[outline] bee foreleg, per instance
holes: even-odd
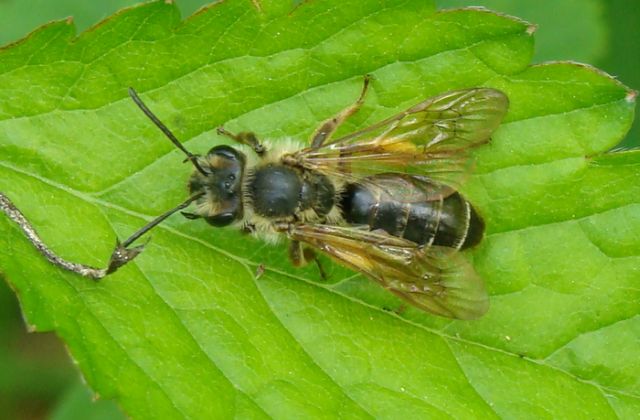
[[[234,134],[228,131],[221,126],[217,128],[217,134],[223,135],[232,139],[239,143],[247,145],[251,147],[257,155],[262,156],[265,151],[265,147],[259,141],[254,133],[250,132],[241,132],[237,134]]]
[[[243,226],[241,230],[241,233],[246,234],[253,234],[256,232],[256,228],[254,224],[247,224]]]
[[[327,277],[326,274],[317,255],[313,249],[307,247],[303,247],[300,241],[295,240],[291,240],[289,248],[289,257],[292,263],[296,267],[302,267],[306,266],[309,262],[314,261],[316,264],[320,273],[321,278],[326,281]]]
[[[311,139],[311,148],[320,148],[333,134],[344,121],[358,111],[364,103],[364,99],[367,92],[369,84],[372,78],[372,75],[365,75],[364,80],[364,84],[360,95],[356,102],[344,109],[336,115],[329,119],[323,122],[321,126],[316,130]]]

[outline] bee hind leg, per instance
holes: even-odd
[[[289,248],[289,257],[292,263],[296,267],[302,267],[306,266],[309,262],[314,261],[316,264],[320,273],[320,275],[323,280],[327,280],[327,276],[317,255],[313,249],[303,246],[299,241],[295,240],[291,240]]]
[[[341,111],[336,115],[329,119],[323,122],[313,135],[311,139],[311,147],[315,149],[321,147],[333,134],[342,123],[348,118],[357,112],[363,104],[370,82],[373,77],[370,75],[365,75],[363,87],[361,93],[356,102]]]

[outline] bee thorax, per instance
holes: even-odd
[[[256,170],[249,185],[250,188],[254,211],[261,216],[270,217],[283,217],[293,215],[299,204],[302,187],[302,183],[298,174],[294,169],[281,165],[270,164]]]
[[[299,220],[307,219],[309,214],[313,215],[315,219],[323,218],[331,212],[336,202],[336,189],[329,179],[324,175],[309,171],[300,171],[285,165],[275,164],[268,164],[257,169],[252,175],[248,185],[254,212],[262,217],[271,218],[293,218]]]

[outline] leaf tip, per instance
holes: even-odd
[[[625,97],[625,100],[629,103],[635,103],[636,99],[638,95],[638,91],[634,90],[630,90]]]
[[[164,0],[164,3],[168,5],[171,5],[175,2],[172,0]]]
[[[70,16],[65,19],[65,23],[68,25],[73,25],[74,23],[74,17],[72,16]]]

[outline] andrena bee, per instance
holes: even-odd
[[[189,219],[202,219],[214,227],[234,226],[272,243],[283,237],[290,239],[289,257],[296,267],[317,259],[314,249],[365,275],[412,305],[436,315],[461,319],[475,319],[488,310],[488,298],[483,282],[459,252],[480,243],[485,225],[476,210],[456,189],[471,171],[470,149],[487,142],[506,114],[509,101],[504,93],[491,88],[475,88],[448,92],[426,100],[402,112],[359,131],[334,139],[335,130],[362,106],[372,78],[366,75],[361,93],[356,102],[319,126],[306,146],[295,140],[261,141],[251,131],[233,134],[220,127],[217,131],[239,144],[214,146],[204,157],[187,151],[167,127],[149,110],[132,88],[130,94],[135,103],[187,157],[195,169],[188,182],[190,196],[186,201],[155,219],[116,247],[107,268],[98,269],[62,260],[42,244],[35,231],[4,195],[0,196],[2,209],[21,226],[34,245],[54,264],[88,277],[99,279],[123,266],[141,252],[144,246],[129,247],[138,238],[172,214],[192,205],[193,211],[181,213]]]

